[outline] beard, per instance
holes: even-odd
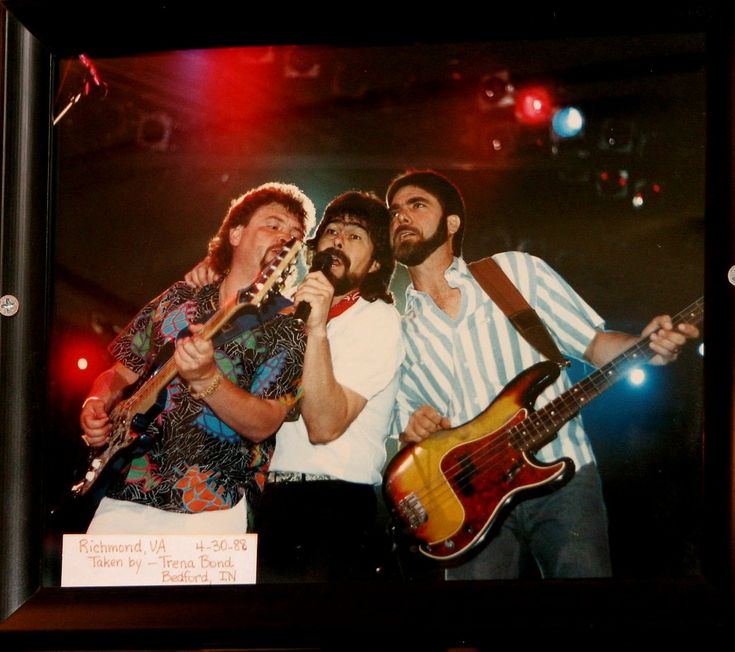
[[[394,256],[397,261],[409,267],[416,266],[422,263],[436,250],[448,240],[449,235],[446,216],[442,216],[433,234],[427,238],[419,239],[412,241],[406,241],[398,242],[394,248]],[[399,234],[401,229],[399,228],[395,235]]]
[[[330,259],[338,259],[342,264],[344,270],[342,276],[336,276],[332,270],[331,266],[322,271],[327,278],[334,287],[334,292],[335,296],[341,296],[360,286],[362,279],[357,279],[354,275],[350,273],[350,261],[342,251],[333,247],[330,247],[318,253],[330,255]]]

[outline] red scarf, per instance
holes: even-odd
[[[340,315],[354,305],[360,297],[360,291],[357,289],[347,294],[337,303],[330,308],[328,315],[328,321]]]

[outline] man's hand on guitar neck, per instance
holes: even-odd
[[[432,407],[428,405],[423,405],[412,414],[404,431],[400,434],[399,439],[402,444],[419,443],[437,431],[450,428],[451,426],[448,418],[440,414]]]
[[[681,348],[688,340],[699,337],[700,333],[696,326],[684,323],[680,324],[675,328],[669,315],[660,315],[653,318],[643,330],[639,336],[613,331],[599,331],[590,343],[584,357],[595,366],[599,368],[619,355],[635,343],[648,338],[650,342],[650,347],[654,354],[649,363],[653,365],[663,365],[668,364],[676,360]]]
[[[668,315],[656,316],[644,329],[641,334],[641,339],[648,337],[650,341],[650,347],[656,354],[649,362],[654,365],[665,365],[676,360],[681,348],[688,339],[698,338],[700,334],[699,329],[694,325],[683,323],[678,325],[675,329],[671,319]]]

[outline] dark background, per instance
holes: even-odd
[[[1,609],[0,637],[11,649],[211,649],[215,648],[404,649],[411,640],[416,649],[445,650],[449,647],[538,640],[547,643],[550,635],[629,641],[716,643],[732,632],[732,287],[724,278],[732,262],[732,6],[725,2],[508,5],[420,7],[377,3],[334,10],[304,4],[288,7],[216,0],[200,3],[131,0],[101,4],[84,0],[0,0],[11,14],[5,16],[9,54],[2,72],[6,80],[3,205],[0,258],[3,292],[16,290],[25,306],[13,319],[0,319],[0,439],[3,451]],[[591,407],[586,411],[603,470],[610,510],[617,580],[488,582],[415,584],[323,585],[184,588],[58,589],[40,583],[39,535],[54,528],[39,499],[65,496],[70,472],[77,407],[60,399],[84,392],[69,375],[62,380],[54,356],[70,327],[55,316],[53,346],[47,347],[47,253],[55,248],[47,226],[59,222],[56,200],[47,205],[48,163],[58,173],[58,160],[47,160],[48,115],[59,111],[72,87],[65,88],[53,112],[47,106],[50,57],[73,57],[85,51],[93,60],[186,48],[300,43],[345,46],[469,43],[526,48],[525,41],[555,43],[542,51],[539,68],[553,62],[552,54],[575,39],[602,43],[598,57],[570,57],[569,68],[588,69],[606,89],[625,87],[634,77],[643,80],[662,68],[639,63],[634,46],[654,36],[705,35],[703,48],[695,47],[695,68],[704,63],[706,92],[706,287],[708,306],[705,410],[708,428],[701,452],[699,415],[694,428],[675,430],[688,404],[659,409],[648,393],[628,393],[625,383],[597,402],[601,406],[625,389],[627,400],[612,404],[622,411],[594,418],[606,426],[598,435]],[[695,278],[685,270],[693,258],[676,259],[671,267],[630,255],[606,270],[611,276],[587,296],[588,273],[572,276],[553,256],[565,250],[553,238],[542,251],[614,325],[646,321],[654,304],[614,302],[648,283],[676,292]],[[555,214],[574,214],[583,226],[596,215],[601,228],[571,249],[574,259],[600,238],[621,251],[644,238],[619,239],[615,224],[627,224],[622,202],[589,203],[589,183],[558,207],[560,194],[531,176],[515,184],[516,172],[498,169],[497,187],[516,188],[516,196],[542,207],[536,227]],[[404,164],[434,163],[466,186],[471,213],[483,219],[506,214],[479,201],[492,188],[481,179],[469,186],[472,171],[435,151],[429,161],[390,161],[381,174],[372,163],[365,167],[365,185],[380,185]],[[94,276],[73,277],[59,269],[54,275],[54,295],[75,316],[106,303],[105,314],[128,313],[138,307],[106,301]],[[604,460],[603,443],[618,446],[621,419],[643,417],[638,427],[656,437],[634,439],[640,443],[670,441],[634,459],[632,448],[620,448],[614,466]],[[688,386],[702,362],[697,358],[662,371],[666,384],[655,383],[657,396],[666,397],[673,386],[702,398],[698,388]],[[640,231],[696,244],[691,232],[641,221]],[[202,212],[216,225],[232,195],[226,191]],[[698,117],[675,125],[674,136],[685,140],[702,124]],[[689,299],[660,296],[660,310],[672,310]],[[687,207],[687,185],[674,184],[681,200],[669,208]],[[29,43],[14,24],[13,15],[39,40]],[[104,172],[97,158],[89,157],[92,182]],[[163,266],[173,279],[190,264]],[[132,268],[141,258],[133,251],[124,262]],[[620,37],[622,45],[609,52],[609,37]],[[674,84],[687,107],[687,86]],[[683,164],[678,172],[697,172],[697,165]],[[157,172],[145,183],[158,184],[165,175]],[[585,176],[576,164],[566,178]],[[54,130],[52,146],[58,146],[62,125]],[[702,147],[681,148],[685,159]],[[635,75],[624,72],[631,54]],[[680,57],[666,54],[659,62],[676,62]],[[121,232],[109,231],[112,249]],[[98,204],[100,220],[111,206]],[[666,113],[663,102],[651,115]],[[80,111],[87,97],[63,121]],[[504,218],[515,229],[514,215]],[[530,242],[525,230],[517,239]]]
[[[91,56],[104,88],[97,87],[76,55],[60,59],[54,114],[59,116],[72,97],[83,95],[58,122],[54,305],[49,388],[53,428],[48,467],[50,507],[66,492],[87,460],[78,438],[77,415],[91,378],[110,363],[103,347],[138,309],[201,259],[231,200],[248,188],[273,179],[296,183],[314,200],[319,214],[331,197],[350,188],[372,189],[382,195],[391,177],[408,166],[432,167],[448,174],[463,190],[469,213],[464,256],[470,261],[500,250],[521,249],[545,258],[616,329],[638,332],[653,315],[678,311],[702,294],[704,282],[705,168],[707,65],[704,33],[680,29],[669,33],[538,36],[480,41],[347,47],[310,45],[163,51],[137,56]],[[675,577],[699,574],[702,446],[702,359],[691,346],[673,367],[650,370],[645,385],[635,388],[625,380],[584,413],[602,474],[609,511],[614,569],[618,577]],[[577,104],[588,122],[580,137],[563,142],[553,139],[548,124],[523,125],[510,108],[495,107],[481,91],[484,78],[506,72],[516,91],[539,84],[550,92],[555,107]],[[399,269],[393,282],[397,301],[402,306],[406,272]],[[628,173],[626,186],[615,185],[620,169]],[[644,192],[644,206],[633,207],[635,192]],[[572,372],[579,377],[592,371],[579,364]],[[79,356],[89,361],[86,371],[75,367]],[[605,171],[613,178],[613,186],[602,181]]]

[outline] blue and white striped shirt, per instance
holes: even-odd
[[[410,415],[423,404],[431,405],[441,414],[447,416],[453,426],[461,425],[478,415],[515,376],[545,358],[521,337],[501,310],[487,296],[469,271],[463,259],[455,258],[444,274],[450,286],[461,289],[461,306],[457,319],[452,319],[436,305],[430,296],[409,286],[406,296],[406,310],[402,320],[402,329],[406,351],[393,420],[393,434],[406,428]],[[545,323],[564,355],[581,359],[597,330],[604,328],[604,322],[555,271],[541,259],[522,252],[506,252],[492,256]],[[537,456],[542,461],[553,461],[562,456],[571,457],[578,469],[595,460],[581,417],[577,416],[562,427],[557,438],[540,450]],[[535,403],[539,407],[568,389],[572,383],[563,370],[558,380],[544,390]]]

